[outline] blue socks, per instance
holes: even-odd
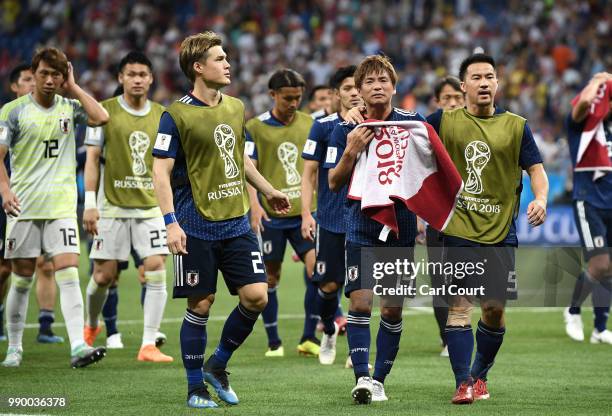
[[[2,303],[0,303],[0,336],[3,336],[4,334],[4,316],[3,318],[4,310],[4,304]]]
[[[475,358],[470,372],[473,379],[475,380],[479,378],[485,380],[489,369],[493,366],[495,358],[502,344],[505,332],[505,328],[493,328],[486,325],[481,321],[479,319],[476,335],[476,341],[477,345]]]
[[[278,307],[277,287],[272,288],[268,288],[268,302],[262,314],[264,325],[268,338],[268,346],[274,348],[279,347],[282,343],[278,333]]]
[[[569,311],[570,314],[580,314],[581,310],[581,306],[585,300],[588,296],[592,292],[594,284],[591,277],[584,270],[578,277],[575,284],[570,306]]]
[[[209,359],[207,363],[212,368],[226,368],[227,364],[233,353],[246,339],[251,332],[259,316],[259,312],[249,310],[239,303],[237,307],[231,312],[226,321],[222,331],[220,342],[212,356]]]
[[[52,334],[52,329],[51,327],[54,321],[54,313],[52,310],[40,309],[39,313],[39,317],[38,319],[40,327],[39,326],[39,331],[41,334],[50,335]]]
[[[343,316],[343,311],[341,305],[342,290],[338,290],[337,292],[338,304],[335,314],[334,318],[338,318]]]
[[[384,383],[385,378],[390,372],[399,349],[399,345],[402,331],[402,320],[394,321],[385,320],[382,316],[376,342],[377,346],[377,351],[373,378],[379,382]]]
[[[593,284],[592,295],[592,300],[594,312],[594,326],[597,331],[601,332],[606,329],[612,296],[611,278],[608,277],[603,280]]]
[[[144,307],[144,302],[146,294],[146,284],[142,284],[141,289],[141,294],[140,298],[141,306]]]
[[[108,295],[102,311],[102,316],[105,322],[107,337],[109,337],[119,332],[116,325],[117,319],[118,295],[117,286],[111,286],[108,291]]]
[[[333,335],[335,332],[335,327],[334,323],[335,313],[338,308],[338,301],[337,292],[327,293],[318,288],[317,292],[316,303],[316,310],[320,316],[324,327],[324,332],[328,335]]]
[[[208,319],[208,315],[201,315],[187,309],[185,315],[180,331],[181,354],[187,378],[188,388],[188,394],[204,386],[204,382],[202,368],[205,348],[207,339],[206,326]]]
[[[307,275],[305,267],[304,269],[303,276],[306,287],[304,297],[304,308],[305,316],[303,334],[300,343],[305,342],[303,341],[316,339],[315,333],[317,324],[319,320],[319,317],[316,312],[317,294],[318,288]],[[337,302],[334,306],[337,307]]]
[[[470,367],[474,344],[474,339],[471,325],[465,326],[446,326],[445,330],[450,362],[456,379],[456,387],[470,378]]]
[[[369,377],[368,361],[369,363],[370,337],[370,322],[371,314],[358,312],[349,311],[347,318],[347,339],[354,372],[356,379],[363,376]]]

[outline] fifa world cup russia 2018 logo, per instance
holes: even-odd
[[[301,176],[297,169],[298,153],[298,149],[296,145],[290,142],[283,142],[278,146],[277,155],[285,172],[287,185],[292,186],[300,184],[301,180]]]
[[[236,142],[236,137],[232,128],[226,124],[218,124],[213,133],[215,142],[219,150],[221,158],[223,159],[225,165],[224,168],[226,178],[231,179],[239,175],[239,169],[234,159],[233,153]]]
[[[145,161],[145,157],[150,144],[150,138],[144,131],[133,131],[129,138],[129,144],[131,152],[132,162],[132,170],[134,175],[141,176],[146,174],[147,168]]]
[[[472,194],[481,194],[483,191],[483,187],[481,175],[484,168],[490,160],[491,154],[489,146],[483,141],[476,140],[469,143],[466,147],[464,153],[466,164],[466,169],[468,176],[465,187],[466,191]]]

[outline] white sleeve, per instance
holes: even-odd
[[[103,147],[104,145],[104,136],[103,127],[87,127],[85,137],[84,144],[89,145]]]

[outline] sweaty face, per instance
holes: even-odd
[[[450,84],[446,84],[441,89],[438,101],[438,105],[440,109],[447,110],[452,110],[458,108],[464,107],[464,95],[462,91],[458,91],[453,88]]]
[[[318,111],[322,109],[326,110],[330,108],[331,102],[331,95],[329,89],[320,89],[315,92],[313,99],[309,102],[309,109],[313,112]]]
[[[196,74],[196,78],[202,78],[206,84],[213,86],[225,86],[231,84],[230,75],[230,65],[227,60],[227,56],[221,46],[214,46],[207,51],[207,58],[193,64]]]
[[[119,82],[123,87],[126,94],[137,97],[146,96],[153,81],[153,76],[148,66],[140,63],[127,63],[119,75]]]
[[[466,99],[469,104],[480,106],[488,106],[493,105],[493,101],[498,87],[498,81],[496,75],[495,70],[491,64],[478,62],[480,63],[474,63],[468,66],[466,71],[465,78],[462,83],[462,87],[466,95]]]
[[[377,73],[370,73],[365,76],[359,91],[365,103],[371,105],[382,105],[389,104],[394,94],[395,89],[390,76],[385,70]]]
[[[283,87],[279,89],[271,91],[271,96],[274,101],[274,108],[277,113],[282,116],[293,116],[298,109],[300,105],[304,89],[303,87]]]
[[[31,70],[27,69],[20,72],[19,78],[16,83],[11,84],[11,89],[16,95],[18,97],[28,94],[33,91],[35,87],[35,83],[34,76]]]
[[[336,92],[337,96],[338,95],[341,107],[340,110],[347,110],[360,105],[363,105],[363,102],[355,85],[354,77],[348,77],[343,80],[339,88]]]
[[[45,96],[51,96],[57,93],[60,89],[65,80],[64,76],[61,72],[47,64],[45,61],[41,60],[34,74],[35,82],[35,89],[41,94]]]

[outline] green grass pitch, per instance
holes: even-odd
[[[228,368],[232,385],[242,401],[238,406],[200,411],[186,408],[186,383],[180,357],[178,335],[186,301],[169,299],[161,330],[168,335],[168,343],[162,349],[176,359],[172,364],[141,363],[136,361],[142,330],[142,312],[139,301],[140,289],[133,268],[122,274],[119,292],[119,329],[122,333],[125,349],[110,351],[103,361],[89,368],[74,370],[69,367],[69,349],[67,345],[40,345],[35,342],[37,307],[32,291],[24,339],[24,361],[19,369],[0,368],[0,396],[68,397],[69,405],[66,409],[10,409],[4,404],[0,412],[16,414],[133,415],[190,415],[204,413],[239,415],[443,415],[451,414],[500,415],[609,414],[612,395],[612,346],[590,345],[587,340],[592,328],[591,311],[583,312],[587,342],[575,343],[565,336],[560,308],[511,309],[507,316],[507,335],[489,380],[490,400],[461,407],[450,405],[454,382],[448,359],[440,358],[436,324],[431,311],[410,308],[406,313],[400,351],[385,387],[390,401],[365,407],[351,404],[350,391],[354,383],[352,371],[343,368],[348,346],[345,337],[339,338],[336,364],[323,368],[315,358],[299,357],[295,350],[302,328],[302,299],[303,287],[300,266],[290,261],[285,261],[283,277],[279,290],[280,310],[279,330],[285,346],[286,357],[281,359],[265,359],[266,339],[262,324],[258,322],[253,333],[232,359]],[[218,341],[224,318],[236,304],[238,298],[230,297],[220,279],[219,291],[208,325],[208,342],[206,356],[212,352]],[[378,320],[376,316],[372,321],[372,344],[374,349]],[[67,338],[65,328],[56,324],[55,332]],[[84,290],[88,278],[83,267],[81,286]],[[172,268],[169,260],[169,290],[171,294]],[[57,322],[62,323],[61,312],[56,307]],[[101,346],[105,340],[104,331],[97,340]],[[2,343],[0,356],[3,360],[6,343]]]

